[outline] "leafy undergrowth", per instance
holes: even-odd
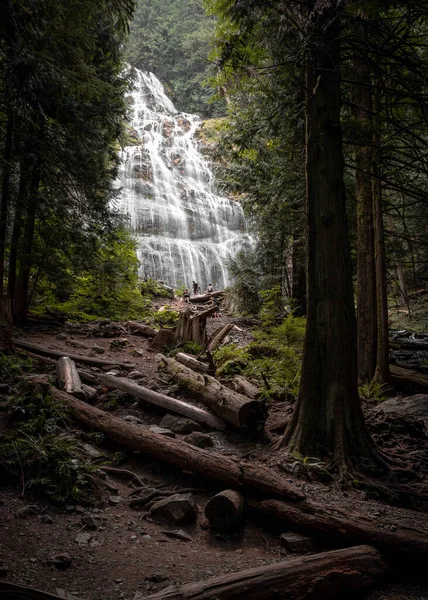
[[[91,467],[80,457],[78,441],[66,432],[67,414],[63,407],[49,392],[49,386],[45,383],[31,385],[23,377],[32,367],[31,361],[14,356],[0,356],[0,371],[3,380],[14,386],[13,395],[9,395],[8,420],[8,429],[0,438],[0,468],[5,478],[20,485],[22,495],[29,490],[37,496],[61,504],[73,502],[84,503],[90,501],[93,491],[94,480]]]
[[[254,341],[243,347],[239,347],[234,344],[223,346],[214,353],[214,359],[218,367],[218,374],[225,376],[240,374],[250,379],[256,379],[264,389],[263,396],[274,399],[295,398],[298,392],[306,320],[301,317],[296,317],[290,314],[278,325],[273,325],[271,320],[263,323],[261,329],[253,331]]]

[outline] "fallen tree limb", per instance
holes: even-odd
[[[231,386],[235,391],[248,397],[253,399],[257,399],[260,394],[259,388],[243,377],[239,375],[233,377],[231,382]]]
[[[209,364],[204,363],[189,355],[181,352],[176,354],[175,359],[182,364],[188,367],[194,371],[201,373],[208,373],[208,374],[212,373],[212,369]]]
[[[171,586],[153,595],[148,596],[146,600],[269,600],[275,599],[300,600],[304,598],[315,600],[344,598],[374,585],[386,570],[386,564],[378,552],[369,546],[358,546],[350,548],[317,554],[288,561],[250,569],[236,573],[222,575],[203,581],[177,586]]]
[[[151,338],[155,336],[158,332],[158,330],[154,328],[144,324],[132,321],[127,322],[128,326],[132,331],[130,333],[141,335],[145,337]]]
[[[305,496],[302,492],[290,484],[286,480],[267,468],[261,468],[253,464],[241,463],[213,452],[195,447],[182,441],[154,433],[136,425],[122,420],[81,401],[55,388],[51,388],[53,395],[67,406],[72,417],[91,428],[101,431],[112,440],[129,448],[143,453],[170,464],[192,472],[225,486],[246,490],[260,496],[270,494],[293,500],[302,500]]]
[[[71,359],[77,362],[85,363],[96,366],[119,366],[126,369],[133,369],[137,368],[137,365],[130,363],[120,363],[116,361],[103,360],[99,358],[83,356],[81,355],[71,354],[66,351],[60,351],[47,348],[38,344],[23,341],[19,339],[14,339],[14,342],[17,347],[34,353],[52,357],[60,357],[67,356]]]
[[[192,419],[203,424],[218,430],[224,430],[226,426],[225,422],[218,417],[198,407],[193,406],[181,400],[162,394],[158,393],[139,385],[128,379],[105,374],[99,376],[99,381],[107,387],[124,391],[130,395],[170,411]]]
[[[60,388],[67,393],[74,395],[84,396],[84,393],[82,389],[82,383],[75,364],[69,357],[63,356],[56,361],[56,370],[57,380]]]
[[[145,485],[142,479],[135,473],[126,469],[116,468],[115,467],[100,465],[98,469],[107,473],[108,473],[125,477],[130,477],[128,478],[134,479],[139,486],[143,486]]]
[[[266,407],[263,401],[250,399],[228,388],[209,375],[196,373],[173,359],[157,354],[156,359],[159,364],[164,367],[165,371],[192,396],[206,405],[215,413],[226,421],[243,430],[251,433],[263,431],[266,415]]]
[[[234,323],[227,324],[210,339],[207,344],[206,349],[211,352],[218,348],[229,333],[234,327]]]
[[[404,528],[394,531],[378,527],[362,515],[353,514],[341,509],[338,514],[333,514],[334,508],[307,501],[296,505],[276,500],[266,500],[259,503],[250,503],[251,509],[264,518],[271,518],[276,524],[280,523],[286,526],[306,532],[313,536],[318,536],[343,545],[366,543],[376,546],[386,555],[394,555],[398,558],[408,555],[412,557],[423,557],[426,562],[428,555],[428,536],[420,533],[416,529]]]
[[[428,376],[422,374],[415,371],[410,370],[399,367],[394,365],[390,365],[390,371],[392,378],[393,382],[397,387],[402,388],[411,388],[418,391],[425,392],[428,390]]]
[[[213,297],[218,297],[223,295],[224,294],[224,290],[219,290],[217,291],[204,293],[204,294],[195,295],[190,297],[190,302],[193,303],[203,303],[208,301]]]

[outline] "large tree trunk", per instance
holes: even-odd
[[[10,202],[10,177],[12,157],[12,149],[14,126],[14,120],[13,113],[11,110],[8,115],[6,129],[6,134],[4,152],[2,159],[2,179],[0,203],[0,309],[3,310],[4,278],[7,222]]]
[[[281,477],[266,467],[261,468],[251,463],[241,463],[211,451],[198,448],[183,441],[169,438],[149,431],[141,427],[124,421],[75,398],[52,387],[52,394],[67,406],[72,417],[89,427],[101,431],[110,439],[131,449],[178,467],[192,472],[221,485],[243,490],[259,496],[265,496],[269,494],[298,501],[304,499],[305,495]]]
[[[358,380],[360,385],[369,383],[374,376],[376,364],[377,336],[376,281],[374,246],[374,228],[373,205],[372,169],[373,163],[372,154],[373,125],[372,120],[373,108],[370,70],[366,59],[367,37],[367,23],[363,19],[355,23],[354,29],[357,39],[357,47],[354,54],[354,113],[356,124],[356,131],[359,137],[356,149],[356,158],[355,187],[357,206],[357,328],[358,350]]]
[[[376,366],[373,381],[391,388],[392,384],[389,368],[389,334],[387,288],[385,258],[384,227],[382,209],[382,192],[381,169],[382,154],[381,147],[381,134],[382,116],[381,91],[378,85],[375,98],[375,103],[374,158],[373,171],[374,175],[373,188],[375,248],[376,289],[377,305],[377,347]]]
[[[356,546],[356,547],[317,554],[288,561],[250,569],[236,573],[214,577],[207,580],[178,586],[171,586],[153,595],[148,596],[146,600],[268,600],[275,598],[290,600],[343,599],[374,585],[386,570],[386,563],[376,550],[368,546]]]
[[[27,317],[29,281],[33,259],[32,253],[36,219],[39,203],[39,189],[41,178],[41,170],[42,158],[40,154],[37,163],[32,172],[28,204],[26,216],[25,227],[19,259],[20,268],[16,286],[13,315],[15,324],[18,325],[25,323]]]
[[[293,306],[295,316],[302,316],[306,315],[306,281],[305,258],[305,246],[303,237],[294,238],[292,249],[292,290],[291,294],[295,304]]]
[[[304,456],[315,456],[330,460],[343,476],[347,467],[362,459],[377,463],[381,460],[366,428],[358,396],[357,378],[356,325],[353,294],[351,261],[346,212],[346,199],[343,175],[344,165],[340,116],[340,34],[338,9],[332,7],[321,12],[311,26],[312,47],[307,60],[307,156],[306,163],[307,187],[306,214],[307,218],[308,296],[307,326],[299,397],[291,421],[283,437],[289,449]]]
[[[174,360],[158,354],[156,359],[169,375],[187,391],[191,396],[200,401],[227,422],[249,433],[262,432],[266,418],[266,407],[264,401],[251,399],[228,388],[212,377],[206,374],[200,374],[195,372]]]
[[[374,522],[365,517],[334,506],[328,507],[315,502],[305,501],[295,505],[277,500],[265,500],[259,503],[250,503],[253,511],[264,519],[264,523],[268,518],[278,528],[278,524],[305,532],[312,536],[320,537],[324,540],[343,545],[361,543],[374,545],[393,559],[409,559],[426,561],[428,556],[428,537],[415,529],[401,527],[396,531],[392,531],[388,528],[381,528]]]
[[[167,410],[186,417],[218,430],[224,430],[226,426],[225,422],[214,415],[198,407],[193,406],[181,400],[170,397],[156,392],[139,385],[129,379],[108,375],[99,375],[100,382],[109,388],[123,391],[132,396],[163,408]]]

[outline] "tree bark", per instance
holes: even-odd
[[[266,467],[261,468],[251,463],[241,463],[208,450],[201,449],[182,441],[157,434],[113,416],[52,387],[52,394],[67,406],[72,417],[91,428],[101,431],[113,441],[172,465],[190,471],[216,483],[245,491],[259,496],[265,496],[269,494],[297,501],[304,500],[305,494],[290,484],[284,479]]]
[[[129,379],[108,375],[100,375],[99,379],[106,387],[123,391],[132,396],[186,417],[218,430],[224,430],[226,426],[225,422],[219,418],[202,409],[193,406],[180,400],[155,392],[137,384]]]
[[[288,561],[250,569],[236,573],[218,576],[204,581],[177,586],[171,586],[153,595],[148,596],[145,600],[220,600],[271,600],[275,598],[283,598],[289,600],[343,599],[372,586],[377,582],[386,570],[386,564],[378,552],[369,546],[356,546],[356,547],[317,554]]]
[[[277,528],[279,524],[331,541],[345,545],[362,543],[374,545],[387,555],[398,559],[402,558],[427,559],[428,555],[428,537],[415,529],[401,527],[396,531],[378,527],[365,517],[333,506],[329,507],[309,501],[302,502],[294,505],[276,500],[265,500],[259,503],[251,503],[251,509],[257,514],[274,522]]]
[[[240,493],[235,490],[225,490],[212,497],[207,503],[205,507],[205,515],[209,522],[211,528],[225,530],[229,531],[235,529],[242,522],[244,506],[244,499]]]
[[[19,274],[16,282],[16,286],[13,311],[14,321],[15,325],[23,325],[26,321],[28,306],[28,297],[29,281],[33,260],[32,253],[36,219],[39,203],[39,190],[41,179],[41,170],[42,162],[41,149],[38,149],[39,155],[36,163],[32,171],[25,225],[22,243],[19,255]],[[43,129],[40,134],[40,143],[43,138]]]
[[[385,258],[384,227],[382,209],[382,191],[381,168],[382,155],[381,146],[381,125],[382,121],[381,108],[381,90],[378,86],[375,98],[375,104],[374,155],[373,174],[374,172],[373,191],[374,219],[374,230],[376,282],[377,314],[377,345],[376,366],[373,381],[391,388],[391,377],[389,369],[389,334],[387,288]]]
[[[259,388],[243,377],[236,374],[231,381],[231,386],[235,391],[248,397],[253,399],[257,399],[260,394]]]
[[[176,341],[179,344],[189,341],[197,343],[202,347],[205,347],[207,342],[206,323],[206,319],[218,310],[216,306],[212,306],[200,313],[194,313],[189,309],[181,311],[179,316],[179,320],[175,331]]]
[[[307,193],[306,197],[308,304],[306,337],[304,347],[301,382],[298,401],[283,439],[290,451],[298,452],[303,456],[316,456],[330,461],[329,466],[336,468],[342,478],[360,459],[385,467],[366,428],[358,396],[357,375],[356,323],[353,293],[351,259],[347,225],[345,189],[343,175],[344,165],[340,116],[340,11],[334,6],[319,13],[311,24],[311,44],[307,61],[306,85],[307,95],[307,154],[306,161]]]
[[[412,389],[416,391],[427,393],[428,391],[428,376],[417,372],[399,367],[394,365],[390,365],[390,373],[395,386],[401,389]]]
[[[132,331],[130,333],[141,335],[145,337],[152,338],[159,332],[155,329],[145,324],[129,321],[128,325]]]
[[[212,368],[208,364],[204,363],[189,355],[184,353],[176,353],[175,359],[180,363],[199,373],[204,373],[213,374]]]
[[[0,204],[0,303],[3,304],[4,284],[4,275],[6,243],[6,236],[8,215],[10,203],[10,177],[12,157],[12,150],[14,126],[14,118],[13,111],[10,109],[7,119],[5,143],[2,165],[2,180]],[[0,306],[1,310],[4,306]]]
[[[211,338],[207,344],[206,349],[211,352],[218,348],[229,333],[234,327],[234,323],[227,324]]]
[[[367,22],[362,19],[355,22],[354,29],[357,40],[357,47],[354,53],[354,115],[359,142],[356,148],[356,156],[355,187],[357,206],[357,328],[358,350],[358,380],[360,385],[368,384],[374,376],[376,364],[377,333],[376,286],[375,257],[374,252],[374,227],[372,173],[373,160],[372,153],[373,129],[372,117],[373,111],[371,76],[366,56],[367,42]]]
[[[75,363],[69,357],[63,356],[56,362],[56,371],[59,388],[69,394],[83,396],[85,395],[82,389],[82,385]]]
[[[193,397],[209,407],[216,414],[229,423],[249,433],[262,432],[266,418],[266,407],[264,401],[250,399],[224,386],[211,376],[197,373],[180,364],[175,360],[159,354],[156,358],[159,364],[163,366],[166,372]]]

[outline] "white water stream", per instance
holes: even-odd
[[[196,115],[178,112],[164,92],[163,87],[155,76],[136,70],[135,90],[132,94],[133,105],[132,134],[136,140],[136,145],[126,147],[122,152],[122,160],[118,183],[121,188],[118,208],[129,215],[131,231],[137,240],[141,274],[160,280],[174,287],[185,284],[189,289],[194,279],[203,291],[211,282],[215,289],[222,289],[231,282],[224,262],[245,245],[251,244],[241,206],[237,203],[215,193],[213,175],[208,163],[198,150],[198,143],[195,136],[201,126],[201,119]]]

